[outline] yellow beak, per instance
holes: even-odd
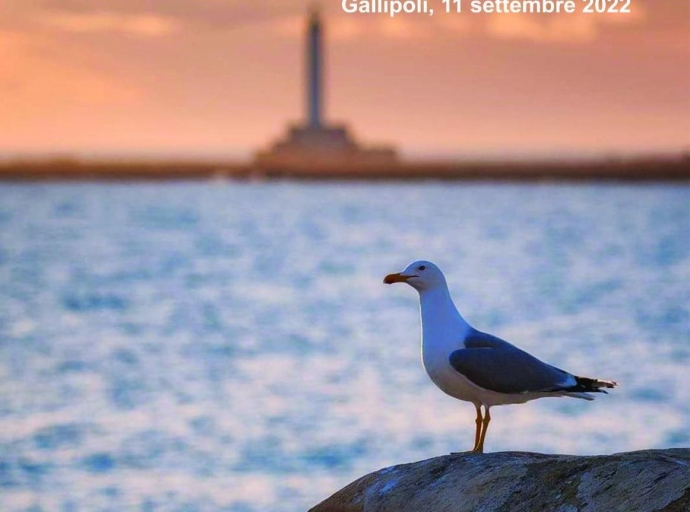
[[[400,273],[393,273],[395,274],[390,274],[385,277],[383,282],[386,284],[391,284],[401,282],[407,282],[410,278],[415,276],[407,276],[403,275]]]

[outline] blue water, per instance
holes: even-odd
[[[308,508],[355,478],[381,467],[468,449],[474,440],[474,408],[445,396],[430,383],[419,363],[419,324],[416,293],[410,287],[382,285],[382,277],[419,258],[435,260],[446,272],[457,306],[475,327],[492,332],[571,372],[619,381],[621,387],[593,402],[556,398],[494,409],[486,449],[590,454],[690,445],[690,186],[546,185],[217,183],[211,184],[101,185],[0,185],[0,511],[296,511]]]

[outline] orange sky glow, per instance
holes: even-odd
[[[480,157],[619,155],[690,151],[690,3],[685,0],[631,0],[632,14],[450,14],[442,13],[442,0],[427,0],[439,11],[434,15],[344,14],[339,0],[322,0],[328,45],[326,118],[335,122],[346,121],[361,142],[395,144],[407,156]],[[288,122],[303,119],[302,64],[305,13],[312,2],[295,0],[0,0],[0,157],[54,154],[80,156],[179,156],[245,158],[283,133]]]

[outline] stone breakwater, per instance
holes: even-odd
[[[690,508],[690,448],[640,451],[598,456],[547,455],[534,453],[512,452],[482,454],[458,453],[382,469],[358,479],[313,508],[309,512],[398,512],[527,511],[589,512],[604,511],[687,512]]]
[[[633,182],[655,181],[690,182],[690,153],[663,157],[616,160],[508,162],[442,162],[438,161],[398,162],[344,162],[340,161],[308,162],[271,161],[254,163],[185,161],[93,161],[63,160],[0,162],[0,181],[58,181],[71,180],[94,181],[151,181],[229,179],[246,180],[281,179],[308,180],[423,180],[434,179],[443,180],[529,182],[538,181],[600,181]]]

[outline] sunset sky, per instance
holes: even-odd
[[[686,0],[631,0],[632,14],[586,14],[554,15],[470,14],[444,14],[442,0],[428,0],[436,15],[355,15],[343,13],[340,0],[321,1],[326,23],[328,85],[326,117],[333,122],[346,121],[363,143],[394,143],[408,156],[502,157],[615,155],[688,150],[690,146],[690,3]],[[303,118],[303,36],[308,0],[0,0],[0,157],[32,154],[220,157],[245,158],[283,133],[288,122]]]

